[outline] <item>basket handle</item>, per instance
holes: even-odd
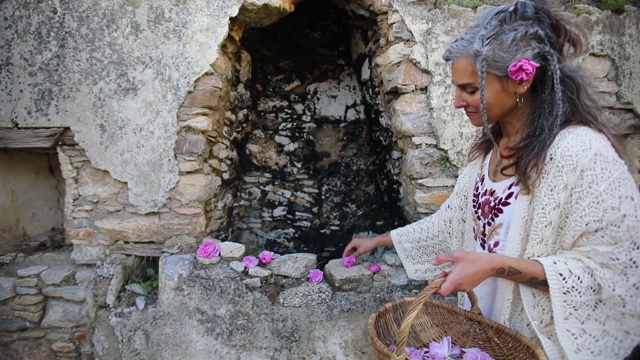
[[[398,359],[406,359],[406,347],[405,347],[409,332],[413,321],[424,304],[425,301],[439,289],[446,279],[444,276],[443,278],[435,279],[428,285],[415,297],[406,314],[397,335],[396,348],[394,355]],[[469,298],[471,305],[470,313],[476,313],[474,314],[483,315],[478,305],[478,299],[476,295],[472,290],[466,293]]]

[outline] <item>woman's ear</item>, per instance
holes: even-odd
[[[526,80],[513,81],[516,83],[515,86],[515,91],[520,94],[522,94],[526,93],[529,89],[533,80],[533,78]]]

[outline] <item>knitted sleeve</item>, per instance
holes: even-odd
[[[563,164],[562,169],[550,170],[548,175],[554,175],[557,185],[555,194],[549,193],[537,194],[537,203],[546,201],[550,204],[563,204],[558,208],[549,207],[544,211],[534,214],[534,228],[545,228],[544,222],[559,216],[559,222],[547,228],[554,233],[532,234],[531,239],[557,236],[556,249],[552,249],[549,256],[534,257],[543,265],[549,285],[554,327],[558,339],[568,359],[587,359],[600,358],[623,359],[640,340],[640,194],[626,166],[603,136],[599,135],[576,139],[566,147],[572,154],[556,159],[551,164]],[[545,196],[565,197],[560,201],[553,201]],[[530,243],[529,248],[535,248],[536,243]]]
[[[451,264],[446,264],[442,266],[433,266],[430,262],[437,254],[457,249],[463,249],[464,239],[464,231],[467,221],[470,221],[469,208],[470,197],[481,158],[467,165],[457,180],[455,188],[450,196],[434,214],[404,227],[393,230],[390,234],[396,250],[410,279],[423,280],[431,279],[440,272],[449,268]]]

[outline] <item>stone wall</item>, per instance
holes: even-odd
[[[93,353],[90,335],[91,325],[96,314],[93,292],[96,276],[95,271],[89,267],[77,266],[70,258],[68,252],[52,252],[29,256],[21,256],[9,265],[5,264],[0,279],[0,347],[3,359],[54,359],[61,358],[92,359]]]

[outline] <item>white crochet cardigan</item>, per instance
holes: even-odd
[[[640,193],[627,167],[603,135],[587,127],[573,126],[560,132],[548,152],[540,184],[528,195],[521,193],[518,198],[507,242],[506,256],[537,260],[543,265],[549,285],[549,294],[507,280],[499,279],[496,301],[500,308],[496,312],[498,321],[530,337],[538,339],[550,359],[623,359],[640,340]],[[451,195],[436,213],[426,218],[391,232],[391,238],[409,277],[420,280],[431,279],[444,268],[431,266],[429,261],[439,253],[457,249],[474,250],[471,215],[472,191],[482,159],[476,159],[463,170]]]

